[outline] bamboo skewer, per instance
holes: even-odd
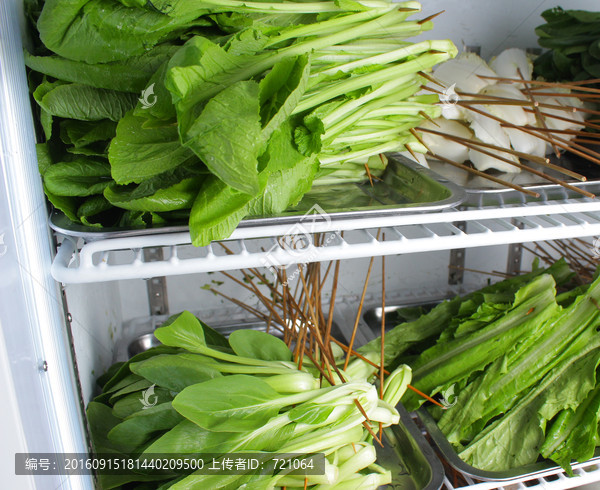
[[[351,337],[348,347],[350,353],[352,350],[356,335],[364,301],[372,268],[374,257],[371,257],[369,264],[361,297]],[[347,354],[344,364],[343,370],[346,370],[351,356]]]
[[[496,155],[484,149],[461,138],[463,141],[456,141],[467,147],[484,154],[514,166],[523,170],[525,170],[549,181],[585,195],[588,197],[595,197],[594,195],[586,191],[580,189],[553,177],[519,163],[510,160],[499,155]]]
[[[554,129],[550,128],[546,129],[541,128],[537,128],[538,131],[543,132],[549,132],[559,134],[576,135],[582,135],[587,137],[594,138],[598,139],[597,143],[600,142],[600,133],[590,133],[582,130],[572,129]]]
[[[413,128],[410,132],[428,151],[433,157],[450,164],[458,168],[461,168],[479,176],[503,185],[507,185],[509,187],[534,197],[541,197],[538,193],[525,189],[522,187],[515,184],[509,183],[501,179],[492,176],[476,169],[471,168],[441,156],[431,151],[424,142],[423,140]]]
[[[446,10],[442,10],[423,19],[417,22],[419,24],[423,24],[431,20],[444,13],[445,11]]]
[[[541,113],[539,107],[532,95],[529,89],[529,85],[526,83],[521,71],[520,68],[517,68],[517,72],[519,76],[523,81],[524,89],[525,93],[533,104],[533,108],[537,122],[544,129],[548,129],[546,122],[543,115]],[[552,141],[551,144],[557,158],[561,157],[560,156],[560,151],[558,147],[554,141],[551,133],[549,133],[549,136]]]
[[[600,144],[600,142],[599,140],[587,139],[579,138],[577,137],[570,140],[576,143],[580,143],[595,144]]]
[[[419,127],[417,130],[441,136],[452,141],[455,141],[462,144],[468,143],[502,152],[512,154],[520,158],[528,159],[543,166],[564,174],[581,181],[587,181],[586,177],[582,175],[554,164],[550,163],[549,159],[539,157],[525,153],[516,151],[512,149],[502,147],[486,143],[481,141],[469,139],[432,130]]]
[[[463,141],[475,144],[487,148],[514,155],[521,158],[526,158],[532,161],[543,165],[549,163],[549,159],[535,156],[514,150],[511,148],[507,148],[479,141],[461,137],[426,128],[417,127],[416,130],[429,133],[451,139],[457,142],[463,142]]]
[[[555,141],[556,139],[558,145],[567,150],[571,152],[579,155],[595,163],[600,164],[600,154],[583,146],[568,140],[555,136]],[[539,128],[529,126],[524,127],[524,129],[530,129],[531,131],[535,131]],[[547,140],[547,137],[537,136],[541,139]]]
[[[516,184],[511,183],[481,171],[460,163],[454,161],[441,156],[431,152],[430,153],[433,157],[440,160],[453,166],[464,170],[472,174],[491,181],[499,184],[513,189],[536,198],[540,197],[539,193],[524,188]]]
[[[582,87],[582,85],[593,84],[600,83],[600,79],[591,79],[593,80],[576,81],[567,83],[553,82],[549,82],[538,80],[532,80],[528,81],[530,84],[545,87],[555,87],[568,88],[570,89],[575,86],[579,90],[590,92],[600,93],[600,90],[587,87]],[[522,80],[511,78],[499,77],[480,75],[476,75],[478,78],[487,79],[510,83],[522,83]]]
[[[491,118],[501,123],[505,124],[509,127],[517,129],[537,137],[546,141],[550,141],[547,137],[540,134],[536,134],[535,131],[525,128],[521,126],[515,125],[508,123],[500,118],[474,108],[470,109],[474,111]],[[545,177],[552,181],[558,184],[571,189],[575,191],[588,197],[594,198],[594,195],[586,191],[577,188],[553,178],[548,176]],[[571,148],[567,145],[562,144],[557,142],[557,145],[577,154],[582,154],[578,150]],[[593,161],[595,160],[583,155],[585,157]],[[596,162],[600,164],[600,160]]]
[[[331,332],[335,302],[337,291],[337,286],[338,282],[340,265],[340,261],[338,260],[335,267],[333,283],[331,296],[330,301],[329,310],[325,334],[325,345],[331,350],[330,344],[331,340]]]
[[[592,123],[591,120],[584,120],[582,121],[553,114],[542,112],[543,116],[547,118],[555,119],[575,124],[581,126],[588,127],[592,129],[600,129],[600,125]],[[523,109],[527,112],[533,112],[532,109],[527,108]]]

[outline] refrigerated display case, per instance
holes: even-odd
[[[0,195],[0,262],[2,273],[0,304],[0,357],[7,366],[0,387],[6,403],[1,413],[14,422],[10,436],[19,452],[87,453],[89,446],[83,409],[95,391],[95,379],[115,361],[124,359],[130,341],[154,329],[167,314],[189,309],[215,325],[248,320],[248,313],[204,289],[220,277],[218,272],[276,264],[284,267],[308,261],[343,260],[338,312],[341,324],[353,315],[370,257],[387,256],[386,302],[402,304],[426,300],[437,300],[484,285],[490,276],[470,271],[526,271],[533,257],[520,249],[520,243],[582,237],[590,241],[600,234],[600,202],[556,186],[541,186],[539,198],[527,198],[513,191],[470,192],[453,205],[413,212],[340,214],[333,219],[312,220],[310,232],[332,237],[319,245],[311,241],[301,254],[285,246],[276,238],[288,234],[298,221],[293,218],[245,223],[228,240],[200,248],[191,247],[189,232],[177,229],[147,234],[91,235],[61,228],[60,223],[50,221],[35,158],[35,139],[22,52],[24,29],[21,1],[7,0],[0,5],[0,154],[2,191]],[[458,47],[473,50],[479,47],[485,57],[508,47],[536,48],[534,27],[540,23],[539,12],[554,5],[545,2],[525,7],[522,2],[463,2],[435,0],[423,2],[425,16],[445,9],[430,37],[451,37]],[[561,470],[502,481],[477,482],[466,475],[465,482],[472,488],[566,488],[600,481],[600,464],[593,462],[580,465],[575,471],[577,478],[568,479]],[[94,488],[92,476],[43,475],[32,478],[15,476],[17,488]],[[380,303],[381,272],[373,272],[365,304]],[[226,282],[222,290],[242,301],[257,302],[238,286]],[[562,2],[563,8],[597,9],[596,1]],[[600,182],[587,182],[584,187],[599,196]],[[14,474],[14,459],[2,463],[5,474]],[[444,476],[443,488],[458,488],[459,484]]]

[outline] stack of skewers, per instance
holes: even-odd
[[[519,191],[534,197],[540,197],[536,191],[514,182],[514,174],[523,173],[532,174],[536,180],[556,184],[588,197],[595,197],[591,192],[571,184],[586,181],[587,177],[579,172],[565,167],[563,155],[567,152],[600,166],[600,153],[592,147],[600,143],[599,122],[596,118],[600,113],[595,106],[600,100],[600,89],[589,87],[599,80],[558,83],[532,79],[532,63],[525,51],[509,48],[487,64],[474,53],[465,53],[440,65],[431,75],[425,75],[430,82],[423,90],[439,94],[443,115],[436,119],[430,119],[411,131],[420,143],[406,145],[407,153],[420,163],[426,164],[423,154],[476,176]]]

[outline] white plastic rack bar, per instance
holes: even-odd
[[[467,489],[474,490],[558,490],[573,488],[600,482],[600,465],[597,460],[574,465],[573,470],[575,476],[570,477],[561,469],[550,471],[542,475],[530,476],[526,476],[504,481],[493,481],[477,482],[465,475],[464,476],[468,484],[467,486],[454,486],[446,475],[442,489],[447,490]]]
[[[197,248],[191,246],[189,233],[154,234],[142,236],[114,238],[85,242],[80,246],[71,238],[64,239],[57,253],[52,268],[53,278],[64,283],[84,283],[231,270],[253,267],[284,267],[299,263],[434,251],[600,235],[600,201],[586,198],[570,198],[556,201],[520,203],[480,209],[453,210],[442,212],[332,221],[325,220],[313,222],[308,230],[301,224],[238,228],[228,240]],[[143,248],[163,247],[164,260],[148,262],[144,260]],[[454,225],[458,222],[466,222],[466,232]],[[314,233],[322,233],[320,242],[313,241]]]

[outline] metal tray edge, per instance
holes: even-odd
[[[442,487],[445,475],[442,463],[431,446],[427,441],[413,420],[411,415],[400,402],[396,407],[400,415],[400,422],[409,434],[415,441],[424,457],[431,467],[432,473],[432,478],[428,485],[420,490],[437,490]]]
[[[388,155],[391,161],[403,165],[412,171],[419,173],[445,187],[450,193],[449,197],[438,201],[427,203],[411,203],[400,206],[386,205],[371,209],[352,211],[341,211],[328,213],[328,217],[333,223],[344,220],[367,220],[380,217],[393,216],[400,214],[416,214],[436,212],[459,205],[467,199],[467,195],[464,189],[432,171],[396,153]],[[49,225],[51,229],[62,235],[75,238],[81,238],[87,241],[93,241],[107,239],[189,232],[189,227],[185,225],[177,225],[153,228],[124,229],[106,228],[94,228],[70,222],[60,211],[54,210],[49,215]],[[249,218],[242,220],[238,226],[239,229],[281,225],[292,225],[302,218],[302,214],[284,214],[275,217]]]

